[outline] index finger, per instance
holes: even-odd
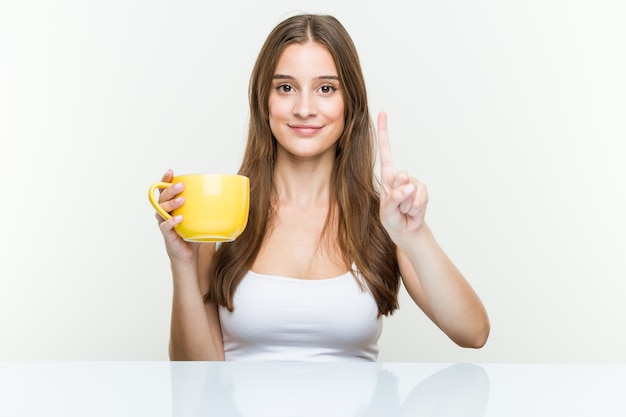
[[[381,178],[384,184],[391,186],[393,183],[393,166],[387,128],[387,116],[385,112],[380,112],[378,115],[378,139],[379,157],[381,172]]]
[[[173,178],[173,173],[172,169],[168,169],[161,179],[161,182],[171,182]],[[159,189],[159,196],[164,190],[165,189],[160,188]]]

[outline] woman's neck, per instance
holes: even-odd
[[[298,160],[278,157],[274,172],[274,185],[279,203],[288,204],[293,204],[303,206],[309,206],[319,204],[328,204],[330,193],[330,182],[333,168],[334,160],[329,158],[321,158],[313,160]]]

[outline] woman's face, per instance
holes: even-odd
[[[314,158],[326,155],[334,156],[336,143],[344,128],[344,101],[336,67],[330,52],[322,45],[316,42],[308,42],[304,44],[293,44],[285,48],[278,61],[274,73],[269,98],[269,119],[270,127],[278,143],[278,154],[284,152],[299,158]]]

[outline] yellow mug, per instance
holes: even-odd
[[[151,204],[163,218],[167,219],[177,215],[183,215],[183,221],[175,226],[175,230],[180,237],[189,242],[214,242],[233,241],[243,232],[247,224],[249,209],[249,178],[241,175],[219,174],[188,174],[174,177],[171,183],[161,182],[155,183],[150,186],[148,196]],[[179,194],[185,198],[183,206],[172,211],[172,215],[159,206],[154,190],[167,188],[171,185],[180,182],[184,183],[184,190]]]

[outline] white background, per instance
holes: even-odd
[[[479,351],[459,349],[426,319],[402,293],[401,309],[384,324],[380,360],[516,362],[626,362],[626,234],[624,185],[626,152],[626,8],[621,0],[474,0],[341,2],[334,0],[298,1],[149,1],[145,0],[67,1],[6,0],[0,6],[0,360],[167,360],[171,287],[169,265],[147,196],[147,187],[171,167],[178,173],[237,171],[247,129],[247,82],[257,51],[274,24],[298,11],[333,14],[343,22],[358,47],[368,87],[372,115],[387,110],[395,165],[417,176],[428,185],[431,200],[427,217],[435,235],[483,299],[492,320],[489,344]]]

